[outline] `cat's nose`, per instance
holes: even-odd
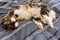
[[[11,17],[11,22],[15,22],[17,20],[13,17]]]

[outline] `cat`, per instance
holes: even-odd
[[[47,5],[41,2],[37,3],[36,2],[33,2],[29,3],[24,3],[20,5],[18,5],[20,6],[16,8],[16,9],[8,11],[8,13],[3,17],[1,21],[3,21],[0,23],[4,26],[2,27],[8,30],[12,30],[17,28],[19,24],[19,22],[26,20],[30,20],[34,22],[38,27],[39,29],[43,29],[43,23],[48,24],[50,28],[53,28],[53,22],[52,21],[56,19],[56,15],[55,11],[49,8],[48,7]]]

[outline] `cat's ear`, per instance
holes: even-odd
[[[8,15],[11,16],[14,14],[14,10],[10,10],[9,12],[8,10]]]

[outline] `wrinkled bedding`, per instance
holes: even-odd
[[[40,1],[44,3],[45,3],[57,13],[56,17],[58,18],[53,22],[54,24],[54,28],[52,29],[48,28],[48,26],[46,25],[44,25],[44,30],[39,30],[37,26],[31,21],[28,20],[20,22],[19,25],[19,26],[16,30],[10,31],[4,30],[0,24],[0,40],[60,40],[60,0],[35,0],[36,2],[40,2]],[[0,18],[2,18],[5,13],[6,15],[7,11],[8,11],[15,8],[15,7],[20,5],[21,3],[26,2],[30,2],[32,0],[0,0]]]

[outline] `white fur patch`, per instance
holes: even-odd
[[[55,18],[56,20],[56,14],[52,9],[49,13],[49,15],[52,19],[52,22]]]
[[[15,22],[17,20],[15,18],[11,17],[11,22]]]
[[[15,22],[15,27],[18,27],[18,22]]]
[[[13,13],[18,15],[24,12],[26,10],[19,8],[21,9],[17,9],[14,11],[15,12]]]
[[[46,20],[44,20],[49,26],[49,27],[53,28],[53,24],[52,20],[49,16],[45,15],[44,14],[44,19]]]

